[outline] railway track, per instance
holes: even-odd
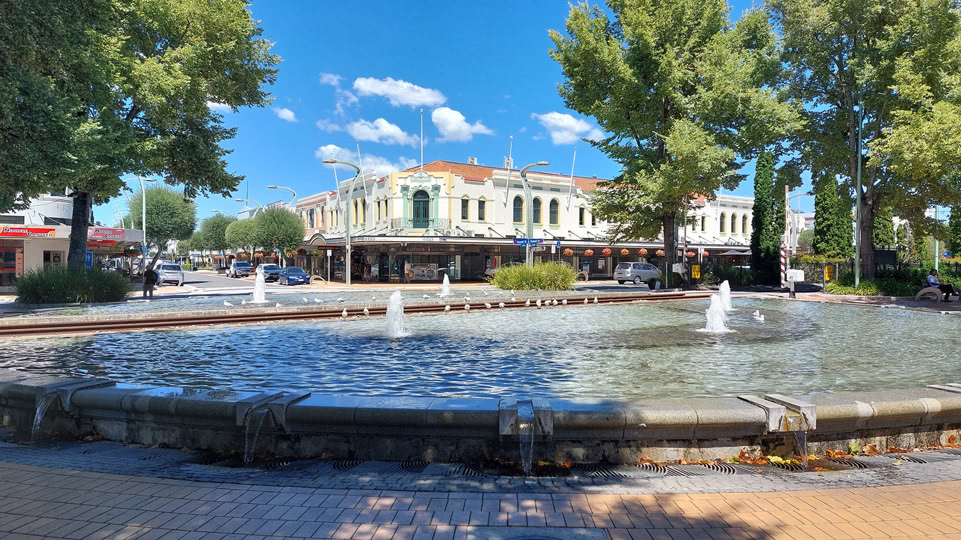
[[[131,331],[183,327],[221,325],[233,325],[285,321],[344,318],[343,312],[346,308],[347,318],[359,316],[384,316],[386,312],[386,305],[366,306],[369,312],[365,315],[363,306],[351,306],[310,309],[301,308],[289,311],[250,311],[242,313],[233,313],[198,315],[172,315],[164,313],[154,317],[140,318],[63,321],[0,325],[0,338],[64,334],[82,334],[118,331]],[[583,306],[586,298],[589,305],[602,304],[620,304],[636,302],[652,302],[672,300],[709,298],[709,294],[657,293],[640,294],[588,295],[566,296],[568,307]],[[406,314],[444,313],[448,304],[451,313],[466,312],[464,303],[453,301],[449,303],[426,304],[414,303],[403,306]],[[528,308],[525,301],[504,302],[504,309],[537,309],[533,301]],[[483,301],[472,302],[470,311],[486,311]],[[497,311],[501,300],[491,299],[492,309]],[[543,309],[553,309],[553,304]]]

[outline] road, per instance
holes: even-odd
[[[240,278],[236,279],[232,278],[228,278],[223,275],[197,272],[184,272],[185,280],[185,285],[189,285],[198,288],[206,289],[209,288],[242,288],[246,287],[253,288],[254,284],[252,280]]]

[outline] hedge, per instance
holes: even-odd
[[[17,301],[26,304],[50,304],[108,302],[124,300],[129,290],[129,280],[119,272],[106,272],[97,268],[89,268],[76,273],[63,266],[52,266],[45,269],[27,272],[16,279]]]

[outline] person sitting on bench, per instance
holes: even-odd
[[[957,288],[950,284],[943,284],[939,281],[937,269],[932,269],[927,277],[928,286],[932,287],[936,287],[944,293],[944,301],[950,301],[950,295],[955,295],[961,297],[961,291]]]

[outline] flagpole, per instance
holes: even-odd
[[[423,150],[423,107],[420,110],[420,168],[423,172],[424,161]]]
[[[512,168],[512,154],[513,136],[510,136],[510,141],[508,161],[507,165],[508,173],[506,189],[505,200],[505,207],[509,206],[509,198],[510,184]]]
[[[574,184],[574,172],[576,157],[576,145],[574,148],[572,162],[572,166],[570,178],[569,191],[569,195],[567,204],[567,208],[569,211],[571,201],[573,188]]]

